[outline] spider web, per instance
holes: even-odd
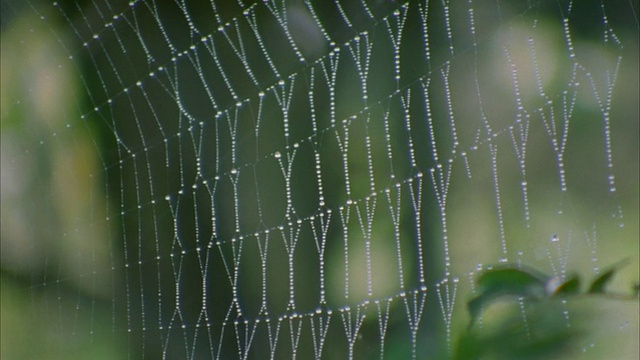
[[[563,279],[574,267],[590,273],[631,253],[637,266],[638,206],[637,9],[631,4],[614,9],[604,2],[540,1],[517,2],[443,1],[163,1],[3,2],[3,17],[3,231],[2,272],[29,279],[15,293],[28,293],[35,318],[50,318],[58,334],[72,343],[115,344],[126,358],[445,358],[453,354],[456,334],[467,324],[465,302],[473,292],[473,275],[492,263],[534,264]],[[600,344],[588,343],[582,351],[597,357]],[[571,311],[558,314],[571,326]],[[27,56],[22,47],[45,50]],[[53,164],[28,171],[38,161]]]

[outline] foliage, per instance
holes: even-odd
[[[547,275],[531,268],[509,265],[493,267],[481,273],[477,280],[476,296],[467,303],[471,319],[467,331],[460,336],[454,359],[479,359],[483,358],[502,359],[537,359],[548,358],[566,353],[584,332],[582,329],[569,326],[562,315],[566,310],[566,300],[572,298],[602,296],[624,300],[637,299],[637,291],[631,296],[609,293],[605,289],[621,267],[627,264],[629,260],[623,260],[602,272],[592,279],[586,289],[581,290],[581,276],[573,275],[563,278]]]

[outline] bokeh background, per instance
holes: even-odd
[[[312,145],[317,145],[324,162],[325,208],[334,209],[326,256],[327,306],[335,310],[367,300],[364,250],[357,243],[351,251],[350,298],[345,300],[342,231],[336,211],[350,199],[363,201],[371,193],[366,146],[367,134],[373,141],[375,192],[424,173],[422,244],[428,293],[419,335],[417,358],[447,358],[446,328],[436,290],[449,269],[459,280],[451,326],[453,346],[468,324],[465,302],[472,296],[471,278],[478,268],[497,263],[505,255],[501,247],[501,224],[511,262],[523,263],[552,275],[564,267],[588,279],[605,266],[629,259],[613,280],[611,291],[631,298],[591,297],[575,299],[552,310],[551,328],[571,324],[585,333],[569,349],[585,358],[631,358],[638,353],[638,303],[629,294],[638,277],[638,4],[575,3],[569,17],[575,54],[593,80],[601,101],[611,98],[611,139],[616,191],[609,191],[604,124],[591,85],[580,84],[570,124],[564,160],[569,191],[559,192],[558,164],[542,122],[531,112],[526,165],[530,220],[525,222],[520,170],[507,129],[516,119],[513,68],[517,69],[521,96],[526,109],[541,106],[528,39],[535,39],[537,59],[546,93],[560,104],[573,64],[561,24],[568,2],[473,2],[477,31],[475,43],[469,35],[468,3],[451,3],[453,43],[449,43],[440,2],[429,5],[431,59],[426,59],[417,1],[410,1],[401,47],[401,80],[395,81],[393,49],[383,19],[401,5],[392,1],[369,1],[376,20],[366,17],[359,2],[342,3],[354,26],[347,26],[333,3],[313,3],[318,15],[341,51],[342,60],[337,82],[335,119],[329,112],[330,97],[320,67],[315,67],[317,128],[312,126],[307,98],[310,65],[333,48],[318,31],[302,1],[287,2],[293,39],[308,62],[300,63],[278,24],[260,4],[256,6],[263,41],[283,78],[297,73],[289,117],[291,141],[283,136],[283,114],[271,96],[262,104],[259,93],[279,81],[264,56],[248,25],[240,28],[251,67],[262,90],[257,88],[217,28],[217,19],[208,1],[189,1],[189,16],[201,33],[194,33],[174,2],[136,2],[131,10],[127,1],[2,1],[1,46],[1,181],[2,359],[175,358],[207,358],[210,348],[178,337],[163,338],[156,324],[171,317],[179,283],[181,319],[173,325],[193,328],[201,309],[202,275],[195,248],[207,245],[214,232],[227,244],[236,236],[233,191],[239,195],[243,235],[273,228],[272,259],[268,266],[269,306],[274,319],[287,313],[288,268],[278,226],[287,231],[285,182],[274,154],[291,155],[294,141],[300,143],[291,183],[297,218],[319,214]],[[393,223],[387,211],[378,210],[372,238],[375,300],[393,299],[385,349],[386,358],[408,358],[411,354],[410,333],[399,292]],[[418,165],[410,166],[405,119],[397,89],[412,89],[411,119],[426,119],[421,82],[430,80],[430,104],[441,159],[456,158],[447,208],[450,266],[446,266],[440,215],[427,174],[436,165],[428,138],[412,137]],[[296,304],[300,313],[313,313],[318,306],[318,258],[310,232],[302,232],[295,259]],[[248,319],[258,314],[262,293],[259,251],[246,245],[239,283],[240,297]],[[229,309],[231,290],[225,268],[216,252],[207,271],[209,308],[218,325]],[[360,81],[345,44],[366,29],[374,46],[368,83],[368,103],[363,102]],[[375,308],[370,306],[355,350],[357,359],[380,356]],[[243,106],[226,87],[210,49],[201,44],[175,61],[173,49],[187,49],[205,34],[220,43],[217,54]],[[324,354],[325,358],[345,358],[347,346],[338,314],[334,313]],[[407,188],[403,188],[401,242],[404,249],[415,248],[416,235]],[[351,195],[344,192],[343,156],[334,134],[350,129]],[[460,149],[454,157],[448,109],[442,72],[448,70]],[[419,289],[420,283],[416,254],[407,249],[403,258],[406,289]],[[235,169],[245,174],[235,190],[231,181],[221,181],[213,205],[207,186],[196,180],[230,176]],[[497,146],[502,223],[496,209],[496,187],[489,145]],[[241,15],[243,9],[233,2],[218,2],[218,14],[225,22]],[[283,325],[277,358],[291,358],[287,324]],[[268,346],[266,333],[258,333],[250,358],[262,358]],[[221,358],[237,358],[235,338],[228,335]],[[388,116],[394,159],[387,160],[384,120]],[[481,109],[499,135],[489,140],[483,132]],[[230,120],[237,119],[237,153],[231,154]],[[311,336],[301,337],[301,357],[312,356]],[[156,69],[163,64],[181,79],[173,84]],[[348,230],[354,240],[360,232],[354,208]],[[163,258],[185,249],[180,261],[154,261],[159,253]],[[617,75],[612,95],[605,95],[607,76]],[[414,134],[428,134],[426,121],[413,124]],[[511,310],[500,308],[486,316],[489,321]],[[479,109],[475,78],[481,87],[483,108]],[[378,195],[378,209],[388,207],[386,197]],[[471,178],[459,152],[466,150]],[[180,94],[180,104],[192,117],[185,116],[172,93]],[[348,126],[334,125],[357,114]],[[261,119],[260,136],[255,135],[256,120]],[[177,227],[182,248],[177,247],[174,234]],[[363,108],[371,112],[366,129]],[[214,208],[218,221],[210,222]],[[230,260],[231,246],[223,254]]]

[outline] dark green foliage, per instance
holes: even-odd
[[[561,283],[557,276],[549,276],[532,269],[509,266],[496,267],[482,273],[477,280],[478,295],[468,302],[468,307],[473,323],[483,308],[489,305],[498,298],[505,297],[521,297],[527,299],[540,299],[555,296],[568,296],[580,294],[580,287],[581,281],[579,275],[573,275]],[[605,288],[613,277],[618,269],[627,263],[627,261],[621,261],[596,277],[590,284],[587,294],[605,293]]]
[[[461,337],[453,358],[457,360],[486,359],[547,359],[553,355],[559,355],[565,353],[569,348],[573,340],[577,338],[580,334],[578,330],[569,328],[565,326],[558,301],[547,299],[548,303],[540,301],[535,303],[528,307],[530,321],[526,324],[518,313],[507,312],[507,314],[496,320],[498,325],[470,329]]]
[[[629,262],[627,258],[610,267],[607,270],[603,272],[592,281],[589,287],[588,293],[592,294],[599,293],[604,293],[606,287],[610,281],[617,270],[625,265]]]
[[[580,289],[580,278],[576,275],[574,275],[562,283],[558,286],[556,288],[552,295],[575,295],[579,293]]]
[[[482,309],[497,298],[505,296],[539,297],[544,296],[545,288],[545,276],[534,271],[529,271],[508,267],[503,267],[486,271],[477,279],[479,295],[467,303],[472,319],[472,321],[476,319]]]
[[[630,299],[605,292],[606,287],[617,272],[628,261],[622,261],[604,271],[592,280],[586,290],[581,290],[581,278],[574,274],[563,281],[557,276],[548,276],[533,269],[506,265],[484,271],[477,279],[476,296],[467,303],[471,318],[467,331],[461,335],[453,359],[545,359],[567,353],[582,333],[578,327],[568,327],[562,314],[565,310],[565,301],[568,297],[606,295],[616,299]],[[488,315],[483,316],[483,323],[479,325],[480,314],[500,301],[504,307]]]

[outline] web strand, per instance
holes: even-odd
[[[408,353],[412,359],[453,355],[469,289],[457,279],[484,270],[483,264],[541,260],[558,279],[565,279],[580,251],[587,251],[594,272],[599,273],[596,245],[620,234],[638,206],[618,195],[638,182],[617,167],[634,157],[616,151],[630,143],[623,133],[632,127],[620,114],[626,110],[619,88],[627,83],[627,37],[605,3],[585,4],[541,0],[513,5],[421,0],[333,2],[268,0],[260,1],[93,1],[85,5],[29,1],[31,10],[55,37],[63,54],[53,74],[71,73],[71,107],[37,128],[38,152],[56,164],[73,153],[88,157],[88,149],[52,153],[77,142],[80,131],[88,134],[100,152],[97,168],[102,172],[107,204],[92,199],[98,215],[59,220],[72,226],[50,236],[59,238],[59,248],[43,248],[45,265],[29,270],[40,288],[58,290],[65,281],[90,294],[107,284],[112,337],[126,337],[126,354],[131,358],[263,358],[392,357]],[[86,256],[82,241],[92,226],[116,235],[105,261],[97,250]],[[91,300],[91,341],[97,341],[99,300]],[[589,35],[577,18],[588,9],[599,15],[584,21],[599,29],[597,36]],[[65,183],[63,174],[82,172],[57,167],[42,184]],[[519,299],[519,308],[528,339],[534,336],[525,300]],[[39,119],[49,112],[20,105],[25,118]],[[36,93],[10,99],[47,98],[39,92],[47,83],[26,86]],[[567,327],[574,326],[575,318],[564,301],[562,318]],[[59,255],[66,246],[78,250],[74,261]],[[438,350],[425,347],[428,335],[442,341]],[[54,11],[64,28],[44,18]],[[87,305],[74,298],[78,317]],[[584,244],[563,234],[584,234]],[[20,73],[23,79],[40,78],[37,73]],[[70,190],[60,197],[75,199]],[[90,278],[92,291],[82,286]],[[111,279],[98,283],[105,272]]]

